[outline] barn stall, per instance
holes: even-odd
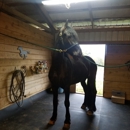
[[[110,0],[102,1],[85,2],[74,4],[70,4],[70,7],[66,4],[51,6],[43,5],[40,0],[37,1],[33,0],[1,0],[0,3],[0,75],[0,120],[1,118],[0,128],[4,130],[23,129],[44,129],[45,124],[48,122],[52,111],[52,95],[45,92],[51,86],[48,78],[48,74],[51,63],[51,53],[56,33],[58,29],[62,27],[67,18],[69,20],[69,24],[72,25],[77,32],[79,37],[79,44],[106,44],[105,61],[105,66],[113,66],[110,68],[104,67],[104,76],[103,97],[97,97],[96,103],[97,105],[97,111],[95,114],[96,119],[86,119],[86,115],[80,108],[79,104],[82,104],[83,95],[75,94],[70,96],[71,109],[72,115],[72,126],[70,129],[74,130],[79,129],[94,129],[99,128],[100,130],[115,129],[121,128],[121,130],[130,128],[128,121],[129,119],[129,105],[126,103],[130,101],[130,72],[126,66],[122,67],[118,67],[118,65],[123,65],[130,60],[130,17],[129,12],[130,4],[129,0],[120,1],[120,2]],[[23,97],[23,105],[20,109],[16,104],[11,102],[10,97],[10,91],[12,76],[16,70],[23,70],[22,66],[25,66],[25,91]],[[112,91],[115,91],[125,93],[125,105],[119,104],[115,104],[111,102]],[[37,73],[35,68],[38,64],[39,61],[47,63],[47,70]],[[59,121],[57,125],[51,128],[53,129],[60,129],[62,122]],[[20,56],[21,52],[18,48],[20,47],[26,52],[26,56]],[[60,105],[61,108],[58,120],[63,120],[61,115],[64,104]],[[59,95],[61,104],[64,100],[64,95]],[[29,121],[24,127],[22,123],[26,122],[25,118],[28,118]],[[71,92],[75,93],[75,84],[71,88]],[[82,126],[75,126],[76,122],[80,122]],[[22,112],[24,108],[28,108],[27,113]],[[121,122],[122,117],[126,123]],[[111,125],[106,123],[111,120]],[[119,115],[120,121],[116,116]],[[81,119],[75,119],[81,116]],[[12,115],[17,114],[16,117]],[[89,125],[93,122],[92,126]],[[81,120],[85,119],[81,123]],[[36,118],[35,120],[31,118]]]

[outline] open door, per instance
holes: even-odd
[[[81,49],[82,49],[83,55],[85,55],[89,56],[95,60],[96,64],[103,65],[104,65],[105,51],[105,45],[103,44],[99,45],[80,45]],[[96,82],[97,94],[98,95],[102,96],[103,94],[103,85],[104,71],[104,67],[102,67],[98,66],[96,78]],[[80,83],[76,84],[76,93],[84,93],[83,89]],[[86,81],[87,83],[87,80]]]

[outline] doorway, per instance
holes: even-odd
[[[95,64],[104,65],[105,57],[105,44],[99,44],[97,45],[80,45],[81,48],[84,56],[85,55],[92,57],[91,58],[97,63]],[[97,95],[102,96],[103,94],[103,85],[104,71],[104,67],[102,67],[98,66],[97,70],[96,81]],[[84,93],[83,89],[80,83],[77,83],[76,86],[76,93]],[[86,81],[87,83],[87,80]]]

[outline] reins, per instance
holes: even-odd
[[[79,44],[75,44],[73,45],[68,48],[63,50],[61,49],[53,49],[56,51],[61,52],[59,53],[66,52],[73,47]]]

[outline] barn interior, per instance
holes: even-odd
[[[79,94],[76,94],[75,89],[76,85],[75,84],[70,87],[70,108],[72,120],[72,124],[69,130],[75,130],[80,129],[84,130],[88,129],[93,130],[124,130],[128,130],[130,127],[129,121],[130,115],[129,116],[130,108],[129,102],[130,100],[130,69],[129,65],[130,57],[130,0],[84,0],[71,2],[70,0],[56,5],[56,0],[49,0],[54,1],[54,5],[50,5],[44,4],[45,0],[0,0],[0,130],[41,130],[45,129],[58,130],[62,128],[64,117],[63,113],[65,110],[63,102],[64,102],[64,93],[59,94],[59,113],[57,123],[51,127],[46,126],[52,113],[52,94],[47,92],[47,91],[51,86],[48,76],[49,69],[51,65],[51,53],[57,32],[64,24],[67,19],[69,20],[69,25],[73,27],[78,34],[79,40],[79,44],[84,45],[92,45],[105,44],[104,78],[103,79],[103,96],[96,99],[97,111],[95,112],[93,117],[88,117],[85,112],[80,108],[83,100],[83,95]],[[25,78],[25,89],[21,90],[15,91],[21,98],[17,100],[13,93],[14,91],[12,87],[13,77],[15,77],[15,72],[20,70],[24,73],[20,74]],[[42,71],[38,71],[39,64],[45,65]],[[25,94],[20,96],[21,91]],[[15,83],[19,82],[15,78]]]

